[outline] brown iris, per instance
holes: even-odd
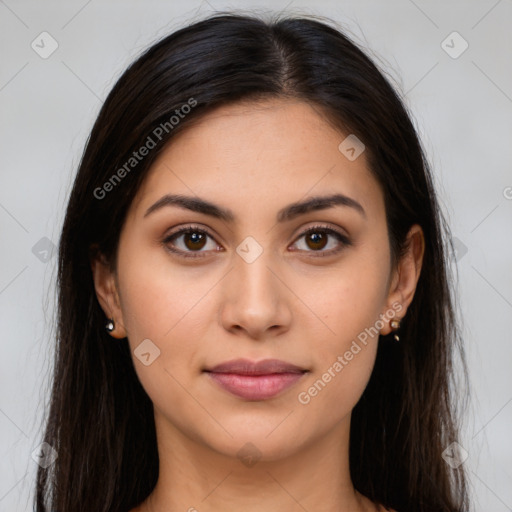
[[[312,243],[313,244],[308,246],[312,249],[323,249],[325,246],[327,242],[328,235],[324,233],[318,232],[313,232],[308,234],[306,239],[307,241]]]
[[[190,232],[188,233],[184,233],[184,242],[187,248],[191,250],[197,249],[201,249],[204,247],[206,240],[206,236],[204,233],[194,232]]]

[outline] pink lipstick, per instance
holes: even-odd
[[[274,359],[269,359],[255,362],[245,359],[238,359],[219,364],[204,371],[221,387],[234,395],[247,400],[265,400],[275,396],[292,386],[305,374],[307,370],[286,362]]]

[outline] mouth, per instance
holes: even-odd
[[[299,381],[308,370],[286,362],[274,359],[269,359],[257,362],[244,359],[239,359],[219,364],[209,369],[203,370],[216,384],[233,395],[246,400],[265,400],[276,396],[292,386]]]

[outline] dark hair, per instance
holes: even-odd
[[[352,415],[350,439],[350,471],[355,488],[371,499],[402,512],[464,511],[468,506],[464,466],[453,469],[443,460],[442,452],[458,436],[458,409],[453,398],[454,357],[456,348],[466,374],[447,255],[448,227],[437,202],[431,173],[415,129],[400,97],[374,63],[341,31],[319,17],[307,16],[264,18],[238,13],[219,13],[174,32],[150,47],[123,73],[103,104],[88,140],[68,204],[59,247],[57,341],[51,398],[44,439],[58,452],[58,459],[46,469],[37,469],[36,511],[126,511],[143,502],[157,483],[159,462],[152,403],[137,378],[126,339],[114,343],[104,328],[106,319],[95,294],[90,262],[95,246],[115,270],[119,236],[128,210],[149,168],[173,136],[192,125],[213,108],[237,102],[290,97],[306,102],[344,134],[355,134],[365,145],[370,170],[380,185],[384,196],[390,247],[394,265],[404,253],[408,229],[417,222],[425,234],[425,254],[416,292],[400,330],[400,343],[380,342],[373,374]],[[150,137],[156,146],[134,165],[125,165]],[[170,117],[186,112],[176,124]]]

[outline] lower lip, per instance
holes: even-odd
[[[234,395],[249,400],[263,400],[271,398],[277,395],[297,382],[304,374],[302,373],[286,373],[262,375],[247,375],[207,372],[210,377],[220,386]]]

